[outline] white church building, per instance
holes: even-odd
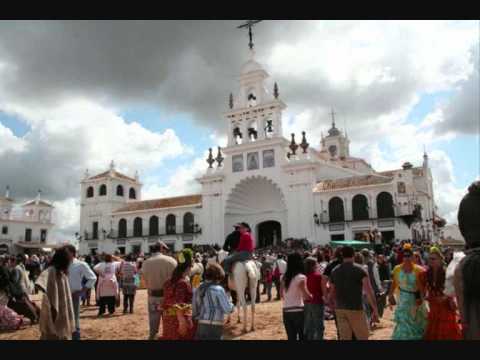
[[[270,93],[266,87],[267,72],[255,59],[253,49],[249,59],[241,69],[238,92],[230,97],[229,105],[224,117],[229,129],[227,147],[210,150],[205,173],[196,180],[201,184],[201,193],[185,196],[146,200],[142,199],[142,185],[137,175],[132,177],[119,173],[112,162],[109,170],[93,177],[87,173],[81,183],[81,216],[79,237],[81,253],[110,252],[149,252],[149,246],[159,239],[165,242],[177,250],[193,244],[222,244],[236,222],[246,222],[251,226],[257,247],[267,246],[288,238],[304,238],[313,243],[326,244],[332,240],[355,239],[363,232],[376,228],[382,233],[384,242],[421,236],[434,239],[438,234],[437,224],[441,219],[436,215],[431,173],[427,154],[423,154],[423,164],[417,168],[406,162],[401,169],[377,172],[363,159],[350,156],[349,138],[336,127],[334,115],[332,111],[332,125],[318,147],[308,144],[305,132],[292,134],[290,139],[284,138],[282,130],[282,115],[287,106],[281,99],[276,82]],[[412,221],[421,218],[411,229]]]

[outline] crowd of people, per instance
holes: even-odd
[[[324,340],[325,321],[334,321],[339,340],[367,340],[378,325],[388,305],[394,311],[392,340],[443,340],[480,339],[480,198],[480,182],[474,182],[460,205],[458,217],[460,230],[466,241],[466,250],[460,253],[426,241],[402,240],[389,245],[375,243],[373,249],[355,249],[350,246],[312,246],[301,241],[293,247],[291,242],[255,250],[253,236],[247,223],[238,223],[223,245],[187,248],[175,253],[162,241],[157,242],[148,256],[136,255],[105,254],[78,258],[74,245],[64,245],[51,256],[0,256],[0,330],[15,330],[29,324],[39,324],[42,339],[81,339],[80,306],[91,306],[93,289],[99,317],[107,317],[115,312],[123,297],[123,314],[134,313],[136,291],[140,287],[146,288],[148,296],[149,339],[180,340],[219,340],[223,338],[225,317],[234,311],[235,293],[229,291],[225,281],[237,261],[254,260],[261,276],[258,284],[256,302],[265,294],[265,301],[281,301],[284,327],[289,340]],[[31,295],[40,292],[43,296],[40,308],[30,299]],[[274,299],[272,292],[274,287],[277,293]],[[379,237],[373,232],[374,241]]]

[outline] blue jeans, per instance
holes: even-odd
[[[268,299],[269,302],[272,298],[272,284],[271,282],[269,283],[265,283],[264,289],[266,289],[266,292]]]
[[[305,340],[323,340],[324,336],[324,304],[305,304],[304,307],[305,318],[304,321],[304,332]]]
[[[223,265],[224,269],[227,274],[231,272],[232,265],[236,262],[250,260],[252,255],[250,252],[246,251],[238,251],[240,252],[235,252],[224,259]]]
[[[76,293],[78,294],[72,294],[72,300],[75,319],[75,330],[72,334],[72,340],[80,340],[80,307],[81,297],[80,293]]]
[[[198,324],[197,331],[196,329],[195,339],[198,340],[222,340],[223,332],[223,327],[224,326],[220,325]]]

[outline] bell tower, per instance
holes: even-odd
[[[253,49],[249,49],[249,60],[242,66],[239,81],[239,89],[237,95],[230,94],[229,105],[229,110],[224,114],[229,124],[228,147],[267,139],[282,137],[282,111],[287,107],[279,98],[279,93],[278,86],[275,82],[271,93],[267,90],[266,81],[270,76],[264,69],[255,59],[255,53]]]
[[[324,138],[322,134],[321,145],[322,150],[327,151],[331,160],[344,159],[350,156],[349,151],[349,144],[350,142],[347,136],[343,134],[336,126],[335,121],[335,113],[332,108],[331,114],[332,120],[332,126],[328,131],[328,135]]]

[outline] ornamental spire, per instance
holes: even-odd
[[[214,159],[217,161],[218,167],[221,167],[222,165],[222,161],[223,163],[224,158],[221,153],[221,148],[219,145],[218,148],[217,157]]]
[[[295,156],[296,155],[296,151],[298,148],[298,146],[295,141],[295,135],[293,132],[291,135],[291,143],[289,147],[292,152],[291,151],[291,155]]]
[[[309,144],[306,139],[306,132],[304,131],[302,131],[302,141],[300,145],[300,146],[302,149],[304,154],[306,154],[309,146]]]
[[[275,81],[274,86],[274,95],[275,99],[278,99],[279,95],[279,92],[277,83]]]
[[[39,205],[41,198],[41,192],[43,192],[39,189],[37,192],[36,202],[35,200],[36,205]]]
[[[209,168],[213,168],[213,166],[212,166],[215,161],[213,157],[212,150],[212,148],[209,148],[209,155],[207,159],[208,160],[206,160],[209,165]]]

